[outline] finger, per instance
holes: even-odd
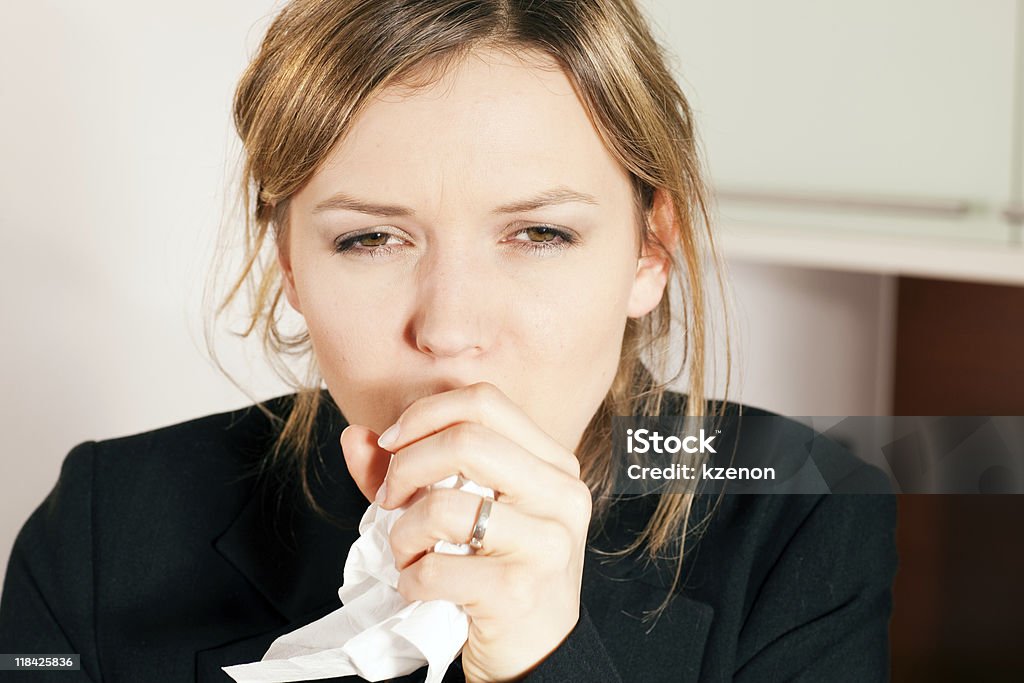
[[[439,540],[457,544],[469,543],[481,506],[482,498],[474,494],[454,489],[432,489],[409,508],[394,524],[390,532],[390,545],[399,571],[415,561]],[[481,547],[476,554],[492,555],[520,553],[522,540],[534,538],[545,533],[537,520],[520,512],[512,506],[495,501],[492,505]]]
[[[458,423],[468,421],[477,422],[519,444],[526,450],[577,478],[580,473],[579,462],[574,454],[541,429],[527,414],[496,386],[487,382],[479,382],[471,385],[421,398],[409,405],[392,427],[384,432],[394,439],[382,441],[378,444],[394,452],[417,440],[439,432]]]
[[[488,602],[494,603],[493,596],[496,587],[508,588],[509,563],[503,558],[480,555],[469,555],[463,556],[429,552],[400,572],[397,589],[406,600],[415,601],[445,600],[464,607],[469,617],[477,617]]]
[[[341,434],[340,443],[349,472],[363,494],[369,501],[373,501],[378,490],[386,476],[391,458],[391,453],[377,446],[377,434],[368,428],[358,425],[349,425]]]
[[[386,498],[379,503],[385,508],[401,507],[416,490],[457,474],[500,493],[501,500],[524,505],[530,511],[543,516],[551,515],[559,504],[559,492],[581,482],[553,465],[535,456],[516,443],[475,422],[462,422],[401,449],[393,458],[386,480]]]

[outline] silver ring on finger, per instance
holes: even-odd
[[[481,497],[481,501],[474,525],[471,537],[468,542],[469,546],[476,551],[482,550],[483,545],[483,541],[487,528],[493,502],[493,498],[489,497]]]

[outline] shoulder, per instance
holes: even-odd
[[[800,420],[808,418],[794,418],[750,404],[723,401],[706,410],[709,424],[722,427],[722,436],[718,439],[727,449],[718,448],[720,456],[727,455],[720,464],[751,465],[771,465],[777,470],[776,484],[750,488],[751,492],[795,493],[807,494],[816,493],[892,493],[891,481],[883,471],[853,452],[843,443]],[[716,415],[722,414],[717,423],[711,416]]]
[[[284,416],[293,394],[241,409],[223,412],[123,437],[79,443],[65,456],[55,485],[21,527],[11,552],[6,589],[24,595],[41,590],[48,600],[64,602],[78,615],[87,615],[90,591],[129,585],[136,596],[148,582],[154,584],[151,595],[162,595],[161,585],[173,576],[188,576],[211,553],[211,541],[229,528],[251,498],[259,482],[257,465],[267,456],[276,432],[273,416]],[[117,602],[120,587],[104,599]]]
[[[733,578],[744,583],[761,580],[786,557],[786,562],[806,562],[820,569],[828,565],[822,558],[832,561],[857,554],[866,561],[879,560],[894,567],[897,497],[893,494],[888,476],[876,467],[855,456],[847,447],[793,418],[749,404],[727,403],[723,412],[728,416],[754,417],[740,424],[736,459],[742,460],[752,453],[755,458],[809,464],[826,485],[817,489],[796,487],[790,492],[745,494],[741,493],[708,493],[695,496],[692,510],[695,540],[701,547],[700,558],[708,567],[720,562],[738,570]],[[880,567],[877,576],[887,573]],[[835,572],[843,567],[833,566]]]
[[[110,544],[126,547],[146,547],[161,541],[169,541],[191,529],[196,538],[226,526],[250,496],[257,482],[260,462],[267,456],[275,435],[274,416],[285,416],[293,395],[286,395],[264,402],[126,436],[78,444],[65,456],[55,485],[21,529],[22,543],[37,547],[78,547],[71,539],[93,537],[94,547]]]
[[[829,484],[826,492],[697,495],[693,507],[695,533],[687,550],[682,592],[691,599],[714,607],[714,636],[705,655],[707,667],[755,680],[789,679],[803,674],[822,681],[848,674],[853,678],[876,681],[887,666],[887,626],[892,604],[891,591],[898,565],[896,542],[897,496],[890,492],[888,477],[880,470],[862,461],[842,445],[798,421],[755,406],[732,403],[724,412],[762,418],[771,429],[754,428],[757,437],[740,447],[777,453],[798,452],[813,443],[810,457]]]
[[[145,498],[159,491],[183,487],[201,488],[220,475],[234,475],[265,454],[273,434],[271,418],[260,409],[260,405],[272,415],[283,413],[291,396],[281,396],[261,404],[205,416],[156,429],[116,438],[88,441],[78,444],[64,457],[56,484],[32,517],[49,519],[67,510],[91,509],[103,493],[115,488],[137,493],[132,497]]]
[[[216,566],[211,541],[228,528],[251,495],[254,481],[248,475],[251,465],[264,457],[275,433],[271,415],[284,414],[290,397],[286,395],[259,405],[216,414],[120,438],[83,442],[65,456],[55,485],[21,527],[11,550],[0,606],[0,644],[11,651],[81,651],[84,671],[97,671],[94,639],[97,611],[132,615],[144,607],[159,615],[159,603],[185,579],[190,591],[198,592],[197,567]]]
[[[88,442],[79,445],[68,455],[62,467],[61,480],[79,481],[89,469],[96,491],[115,490],[136,492],[134,503],[146,503],[145,495],[151,493],[159,498],[164,491],[185,490],[192,499],[201,499],[204,492],[221,491],[238,483],[253,484],[271,452],[280,429],[296,398],[296,394],[287,394],[241,408],[208,415],[151,430],[120,437]],[[324,390],[314,425],[314,444],[321,445],[328,434],[337,431],[339,413]]]
[[[778,465],[783,477],[789,477],[793,486],[777,488],[777,494],[723,495],[716,513],[720,523],[742,528],[748,535],[762,533],[777,545],[785,544],[798,529],[806,535],[813,527],[807,523],[827,518],[837,521],[855,516],[865,523],[873,521],[875,529],[892,527],[895,523],[896,501],[889,478],[882,470],[860,458],[842,443],[796,419],[751,404],[727,403],[723,411],[736,433],[735,457],[738,461],[769,462]],[[822,542],[829,542],[828,536],[832,533],[822,528]],[[709,503],[718,496],[701,496]],[[798,472],[810,472],[813,476],[798,476]]]
[[[796,482],[791,486],[755,488],[755,493],[745,493],[729,481],[714,489],[699,488],[691,507],[687,536],[723,552],[743,552],[756,547],[760,559],[781,551],[798,530],[826,545],[844,540],[827,530],[827,525],[809,525],[807,520],[829,518],[859,521],[864,528],[886,531],[894,528],[896,503],[888,476],[878,468],[859,458],[845,446],[798,420],[754,405],[731,401],[708,404],[703,412],[706,416],[723,415],[722,433],[716,444],[724,462],[714,464],[763,464],[770,462],[779,466],[780,478]],[[630,528],[638,529],[649,523],[661,499],[656,493],[625,503],[631,496],[615,499],[616,516],[625,520]],[[683,415],[687,399],[686,394],[670,391],[665,393],[661,416]],[[803,476],[792,476],[795,471],[803,471]]]
[[[192,478],[218,469],[231,470],[263,457],[274,438],[275,420],[285,415],[293,395],[286,395],[234,410],[208,415],[156,429],[121,437],[92,442],[92,448],[96,455],[95,465],[104,477],[104,483],[116,483],[122,479],[138,484],[140,479],[158,479],[165,482]]]

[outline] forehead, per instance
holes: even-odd
[[[554,59],[535,50],[513,53],[493,48],[475,50],[438,68],[428,67],[429,80],[414,72],[410,81],[388,87],[366,104],[313,181],[312,191],[361,190],[400,190],[407,195],[417,190],[436,198],[440,190],[462,192],[470,200],[477,194],[487,194],[491,200],[499,190],[525,189],[567,184],[593,193],[621,193],[628,177],[606,148],[567,76]]]

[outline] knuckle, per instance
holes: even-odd
[[[455,453],[461,453],[478,445],[481,437],[481,428],[476,422],[460,422],[445,431],[446,439],[446,446],[450,447]]]
[[[476,411],[481,418],[494,417],[497,404],[501,401],[504,396],[495,384],[487,381],[480,381],[470,386],[471,392],[471,397]]]
[[[442,531],[446,528],[446,521],[452,518],[457,501],[455,492],[450,489],[432,489],[426,496],[424,500],[425,512],[433,533],[439,536],[443,535]]]
[[[565,498],[572,522],[578,524],[589,524],[592,513],[593,500],[591,492],[588,486],[580,480],[576,480],[570,488],[570,492]]]
[[[413,566],[416,568],[416,581],[419,586],[433,586],[437,581],[441,571],[440,561],[436,553],[428,552]]]
[[[392,554],[395,559],[397,564],[401,564],[404,555],[403,550],[403,546],[400,533],[396,533],[396,529],[392,529],[392,531],[388,536],[388,541]]]
[[[399,574],[397,589],[400,595],[408,601],[425,599],[435,581],[438,574],[438,566],[436,558],[433,553],[428,552],[417,561],[401,570]]]
[[[494,395],[498,390],[495,384],[488,381],[484,380],[473,383],[469,388],[473,397],[480,399],[485,399]]]
[[[408,567],[400,572],[396,589],[402,597],[411,602],[417,599],[418,592],[415,580],[413,567]]]
[[[537,550],[541,559],[545,566],[555,570],[562,569],[569,563],[574,545],[573,535],[569,529],[557,522],[548,522],[537,538]]]
[[[401,568],[405,567],[415,552],[411,547],[409,540],[409,530],[407,524],[408,520],[406,515],[402,515],[396,522],[388,536],[388,543],[395,561],[396,567]]]
[[[579,479],[581,475],[581,465],[576,455],[568,451],[565,459],[567,472],[575,479]]]
[[[415,557],[415,553],[404,551],[400,549],[396,551],[393,549],[393,555],[395,559],[395,568],[401,572],[406,570]]]

